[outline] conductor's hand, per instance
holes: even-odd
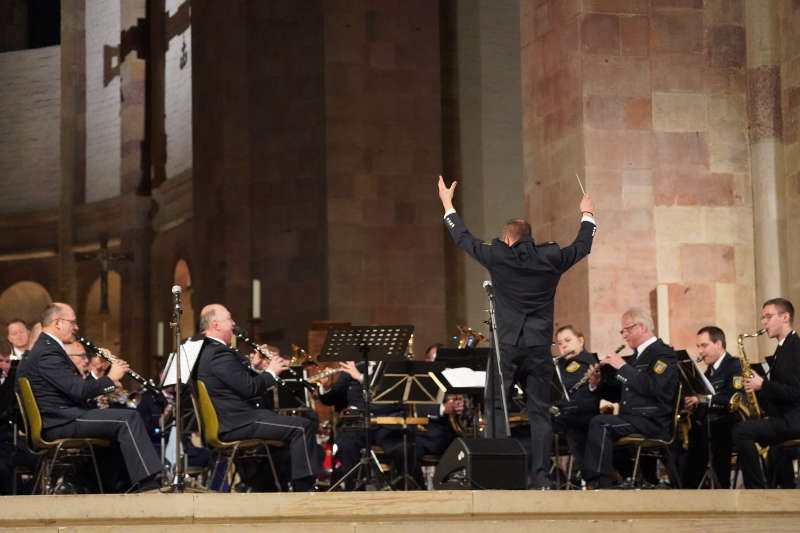
[[[363,375],[357,368],[355,362],[350,361],[340,363],[340,366],[343,370],[345,372],[358,382],[363,383]]]
[[[454,414],[461,415],[464,410],[464,399],[448,399],[444,404],[444,413],[449,415]]]
[[[120,381],[122,377],[126,374],[129,369],[128,363],[123,360],[119,359],[115,359],[111,366],[107,376],[115,382]]]
[[[288,360],[283,358],[279,356],[273,356],[269,363],[266,367],[265,371],[270,371],[278,376],[284,371],[288,369],[290,365]]]
[[[453,204],[453,198],[455,189],[457,185],[457,181],[453,181],[449,188],[445,186],[445,183],[443,178],[440,174],[438,182],[438,193],[443,207],[445,212],[449,210],[454,209]]]
[[[593,200],[588,194],[582,197],[579,208],[582,213],[591,213],[593,217],[595,211],[595,204]]]
[[[609,365],[616,369],[618,369],[625,364],[625,360],[617,353],[614,353],[607,355],[600,360],[600,365]]]

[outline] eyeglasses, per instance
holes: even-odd
[[[58,317],[59,320],[62,320],[67,321],[73,324],[73,325],[77,325],[77,319],[70,319],[62,317]]]
[[[619,332],[620,335],[624,335],[627,331],[629,333],[631,329],[637,326],[639,324],[638,323],[625,327],[623,327]]]

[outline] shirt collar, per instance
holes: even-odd
[[[712,366],[715,372],[718,371],[721,364],[723,360],[727,355],[727,352],[723,352],[723,353],[719,358]]]
[[[43,334],[48,335],[51,339],[55,340],[62,349],[63,350],[66,352],[65,346],[61,340],[46,332],[42,332]]]
[[[25,352],[25,350],[18,350],[17,348],[12,346],[12,353],[13,355],[22,356]]]
[[[648,339],[638,346],[636,349],[637,354],[640,355],[652,344],[657,341],[657,337],[656,336],[652,336],[652,337]]]
[[[795,333],[795,330],[792,330],[785,338],[778,342],[778,346],[782,346],[786,339],[790,336]]]
[[[206,337],[210,339],[218,342],[226,346],[228,346],[228,344],[217,338],[209,335],[206,335]]]

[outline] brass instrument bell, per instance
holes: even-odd
[[[481,333],[463,325],[456,325],[460,335],[456,337],[458,341],[458,349],[476,348],[480,343],[485,341],[486,337]]]

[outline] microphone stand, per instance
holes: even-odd
[[[175,285],[172,289],[174,300],[172,320],[169,324],[172,329],[175,349],[176,379],[174,397],[174,426],[175,438],[174,477],[172,485],[172,492],[181,493],[185,492],[185,475],[182,449],[183,425],[181,407],[182,383],[181,360],[181,337],[180,324],[183,311],[181,301],[181,286]]]
[[[492,338],[494,350],[490,357],[494,359],[494,367],[497,374],[497,380],[492,380],[492,386],[499,380],[499,393],[501,400],[505,434],[502,438],[507,438],[511,436],[510,425],[508,419],[508,410],[506,398],[506,394],[501,366],[501,357],[497,335],[497,327],[495,307],[495,297],[492,282],[488,280],[484,281],[483,286],[487,293],[489,305],[488,311],[490,319],[489,325]],[[492,406],[492,412],[490,418],[492,428],[491,435],[486,435],[490,438],[498,438],[495,418],[496,410],[493,397]],[[492,396],[496,392],[493,389]]]

